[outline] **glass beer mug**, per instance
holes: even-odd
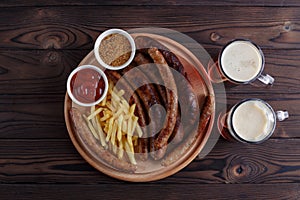
[[[281,121],[286,120],[289,116],[288,111],[279,111],[275,112],[271,106],[266,102],[260,99],[252,98],[250,99],[246,99],[238,103],[231,108],[228,112],[224,114],[219,116],[218,123],[218,128],[222,136],[226,139],[232,141],[237,141],[245,143],[260,143],[268,139],[273,133],[275,129],[276,125],[276,120]]]
[[[259,47],[251,41],[244,39],[235,39],[224,46],[220,53],[218,57],[218,61],[210,65],[208,71],[212,82],[217,83],[228,81],[237,84],[248,84],[253,82],[258,79],[258,80],[267,85],[272,85],[274,81],[273,77],[267,74],[263,76],[262,72],[264,68],[265,61],[263,53]]]

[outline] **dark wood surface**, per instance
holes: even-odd
[[[76,198],[129,199],[253,199],[300,199],[300,28],[300,1],[294,0],[238,1],[135,1],[79,1],[40,0],[36,1],[11,1],[5,0],[0,2],[0,199],[72,199]],[[276,81],[273,87],[255,87],[247,85],[226,88],[228,105],[233,104],[244,98],[251,97],[261,98],[269,102],[276,110],[285,109],[289,111],[290,119],[279,123],[273,136],[267,141],[258,145],[248,145],[228,142],[220,138],[212,151],[203,159],[196,159],[185,168],[171,177],[150,183],[129,183],[113,179],[97,171],[83,160],[71,143],[65,125],[63,111],[66,80],[69,74],[93,47],[96,37],[104,30],[115,27],[126,29],[151,26],[168,28],[183,32],[203,45],[212,57],[216,56],[224,44],[237,37],[245,37],[251,39],[261,46],[266,58],[265,72],[274,76]]]

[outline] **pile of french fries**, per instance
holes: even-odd
[[[109,84],[108,92],[104,100],[100,102],[100,104],[91,107],[91,111],[89,116],[84,116],[89,128],[96,139],[98,139],[103,147],[110,150],[120,159],[122,159],[124,155],[124,151],[126,152],[129,160],[132,164],[137,164],[135,159],[134,152],[134,146],[136,146],[138,141],[138,137],[142,137],[142,132],[141,128],[138,124],[138,117],[134,115],[136,104],[131,105],[127,102],[123,96],[125,92],[122,90],[118,91],[114,86],[111,81]]]

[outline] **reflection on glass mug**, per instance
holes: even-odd
[[[272,85],[275,79],[269,75],[262,75],[262,70],[263,72],[265,62],[263,53],[259,47],[251,41],[243,39],[237,39],[232,41],[225,45],[219,55],[217,62],[210,65],[209,68],[209,73],[211,80],[215,83],[219,83],[224,81],[228,81],[232,82],[236,84],[246,84],[251,83],[258,79],[263,83],[267,85],[269,84]]]
[[[275,129],[276,125],[276,120],[282,121],[288,118],[289,116],[287,111],[278,111],[275,113],[273,109],[269,104],[264,101],[260,99],[245,99],[231,108],[228,113],[219,115],[218,128],[222,136],[226,139],[232,141],[237,141],[247,143],[259,143],[264,141],[268,139],[273,133]]]

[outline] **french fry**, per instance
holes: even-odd
[[[121,115],[118,119],[118,125],[117,136],[117,140],[120,141],[121,141],[122,137],[122,127],[123,119],[123,115]]]
[[[102,107],[101,107],[96,110],[95,110],[95,106],[94,106],[90,107],[93,108],[94,107],[94,110],[90,112],[92,113],[87,117],[89,121],[90,120],[92,119],[95,118],[95,116],[99,114],[103,109]]]
[[[122,96],[126,93],[125,92],[124,90],[119,90],[117,94],[117,95],[121,97]]]
[[[132,152],[134,152],[133,142],[132,141],[132,137],[127,134],[127,141]]]
[[[113,91],[112,90],[111,94],[113,101],[118,102],[121,100],[120,96],[116,93]]]
[[[125,139],[124,145],[125,149],[125,150],[131,163],[135,165],[137,164],[134,156],[134,153],[131,149],[129,145]]]
[[[126,121],[123,121],[122,126],[122,131],[125,132],[127,131],[127,125]]]
[[[96,131],[91,123],[84,114],[83,116],[87,124],[93,135],[96,139],[99,139],[98,134],[97,135]]]
[[[106,106],[113,112],[117,111],[116,110],[115,106],[114,108],[111,103],[107,103]]]
[[[123,106],[125,106],[126,109],[129,109],[130,107],[128,103],[125,99],[122,99],[121,102]]]
[[[108,123],[106,123],[105,125],[104,123],[104,128],[103,129],[106,134],[107,134],[108,130]]]
[[[96,116],[95,114],[94,117],[90,119],[87,116],[87,120],[90,120],[92,125],[95,130],[95,131],[98,136],[97,140],[98,139],[100,139],[100,142],[103,147],[106,147],[105,136],[99,122],[97,117]],[[95,106],[91,106],[91,113],[94,113],[99,112],[95,110]]]
[[[96,118],[96,125],[98,130],[98,134],[100,139],[101,145],[104,147],[108,146],[107,145],[105,141],[105,135],[103,131],[98,118]]]
[[[123,90],[117,91],[111,82],[109,82],[108,92],[105,98],[97,105],[91,107],[90,113],[88,117],[84,116],[88,126],[96,139],[99,140],[102,146],[109,149],[111,151],[121,160],[124,156],[124,150],[127,152],[128,158],[132,164],[137,164],[134,156],[134,146],[137,146],[138,142],[138,137],[141,137],[143,135],[142,130],[138,123],[138,117],[134,115],[136,104],[129,105],[123,96],[126,92]]]
[[[133,136],[133,145],[136,146],[138,145],[138,137],[137,136]]]
[[[111,134],[111,142],[113,146],[116,146],[116,141],[117,127],[117,123],[114,123],[113,126]]]
[[[110,119],[108,123],[108,129],[106,138],[106,142],[108,142],[111,136],[112,131],[113,121],[115,119],[111,118]]]
[[[100,121],[105,121],[111,117],[112,116],[108,113],[106,113],[101,119],[100,117]]]
[[[121,115],[122,112],[124,112],[124,108],[121,108],[114,114],[115,118],[116,118]]]
[[[100,106],[105,106],[106,105],[107,97],[108,97],[107,94],[101,102],[100,101]]]
[[[135,130],[137,125],[138,117],[134,116],[132,116],[132,125],[131,130],[131,134],[132,136]]]
[[[89,119],[89,117],[87,117],[87,120],[91,120],[91,122],[94,128],[95,126],[96,128],[96,123],[94,119]],[[89,112],[94,113],[95,111],[95,106],[91,106],[91,111]]]
[[[129,115],[132,116],[134,115],[134,111],[136,106],[136,104],[134,104],[130,107],[129,111]]]
[[[128,120],[127,127],[127,133],[126,131],[127,135],[132,136],[131,132],[132,134],[132,120],[131,116]]]
[[[136,130],[139,137],[142,137],[143,133],[140,126],[137,124],[136,126]]]

